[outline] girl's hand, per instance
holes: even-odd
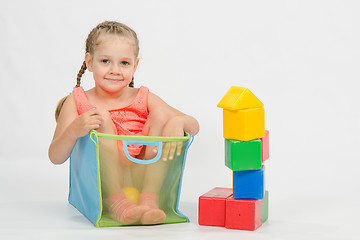
[[[182,121],[181,116],[176,116],[169,120],[163,129],[163,133],[162,136],[167,137],[183,137],[184,135],[184,130],[183,125],[184,127],[184,122]],[[162,153],[162,157],[163,161],[172,160],[174,159],[175,153],[175,151],[178,157],[181,153],[182,147],[183,142],[165,142],[164,145]]]
[[[100,128],[101,125],[103,121],[103,119],[101,115],[101,111],[98,109],[94,108],[80,115],[73,121],[69,127],[69,133],[74,135],[72,136],[76,138],[82,137],[87,135],[91,130]]]

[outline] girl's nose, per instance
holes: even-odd
[[[111,67],[110,72],[110,74],[119,75],[121,75],[122,74],[121,67],[115,64],[114,63]]]

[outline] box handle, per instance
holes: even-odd
[[[126,157],[131,161],[135,163],[142,164],[151,164],[157,162],[160,158],[162,154],[162,142],[148,141],[130,140],[123,140],[123,146]],[[158,151],[156,156],[152,159],[147,160],[143,160],[137,159],[131,156],[130,157],[127,146],[130,145],[147,145],[154,146],[158,147]]]

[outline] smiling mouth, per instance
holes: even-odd
[[[115,79],[109,78],[105,78],[105,80],[117,82],[123,81],[123,79]]]

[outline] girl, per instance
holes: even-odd
[[[145,135],[170,137],[175,136],[183,136],[185,131],[195,136],[200,129],[197,120],[167,105],[161,98],[150,92],[147,87],[134,88],[134,74],[138,65],[139,42],[136,33],[126,25],[116,22],[106,21],[95,27],[90,33],[86,41],[86,48],[85,59],[77,77],[77,83],[73,93],[61,100],[56,111],[57,126],[49,150],[49,159],[55,164],[62,164],[68,159],[78,138],[87,135],[92,128],[103,133],[125,135]],[[112,217],[124,224],[130,224],[139,221],[144,224],[156,224],[164,222],[166,215],[158,206],[158,195],[165,176],[167,160],[172,160],[174,154],[180,154],[181,147],[172,143],[164,147],[162,157],[163,161],[159,161],[146,167],[132,165],[124,154],[121,144],[111,140],[101,140],[102,150],[100,154],[101,170],[104,179],[102,183],[105,202]],[[129,173],[129,168],[132,173],[142,177],[142,184],[134,182],[134,186],[142,186],[139,204],[132,203],[122,191],[124,187],[124,175]],[[155,147],[129,146],[129,151],[131,155],[141,159],[152,159],[157,152]],[[81,77],[86,69],[93,73],[95,87],[85,92],[80,85]]]

